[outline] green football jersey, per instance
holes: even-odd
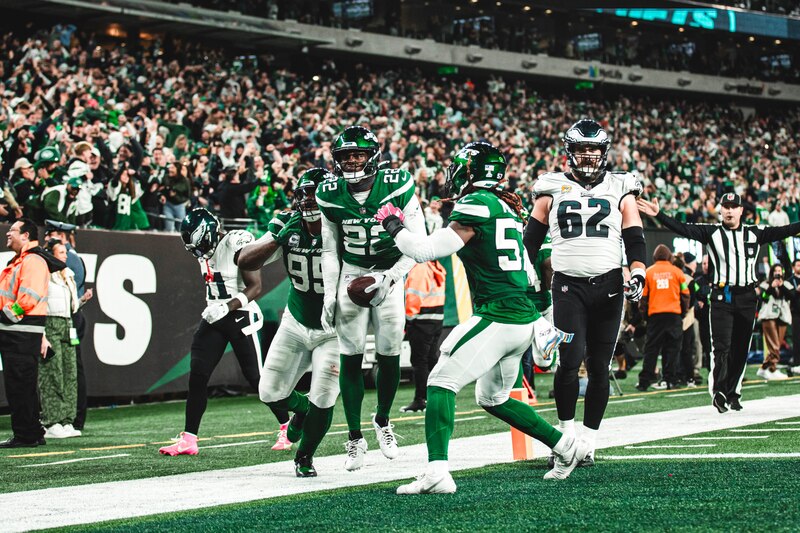
[[[300,219],[293,222],[301,228],[298,238],[290,238],[289,243],[282,247],[283,262],[291,282],[287,306],[293,317],[304,326],[314,329],[321,329],[321,318],[323,303],[323,292],[321,250],[321,236],[314,236],[307,232]],[[268,227],[270,232],[275,235],[282,229],[295,212],[285,211],[275,216],[270,222]]]
[[[473,302],[474,314],[499,323],[524,324],[532,322],[538,315],[533,303],[527,296],[528,278],[523,261],[524,248],[522,241],[523,222],[506,203],[489,191],[477,191],[464,196],[454,206],[450,220],[472,228],[476,233],[457,254],[464,264]]]
[[[402,255],[395,245],[394,241],[374,217],[380,207],[389,202],[403,210],[415,194],[414,180],[408,171],[397,169],[385,169],[377,172],[371,191],[363,204],[359,203],[347,189],[347,182],[342,178],[321,182],[316,191],[316,198],[319,208],[327,219],[338,226],[341,240],[339,244],[339,257],[346,263],[363,268],[382,270],[391,268]]]
[[[551,256],[552,250],[551,238],[547,235],[538,253],[535,261],[533,267],[536,277],[534,284],[528,287],[528,297],[532,300],[536,307],[540,312],[545,310],[551,306],[552,302],[552,298],[550,290],[546,289],[543,282],[542,267],[545,260]]]

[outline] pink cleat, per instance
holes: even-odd
[[[197,455],[199,450],[197,444],[197,436],[186,432],[181,432],[178,437],[178,441],[174,445],[165,446],[159,449],[159,453],[170,456],[183,455]]]
[[[287,431],[289,423],[288,422],[284,424],[281,424],[280,429],[278,433],[278,437],[275,443],[271,449],[277,451],[290,450],[292,447],[292,442],[288,439],[287,435]]]

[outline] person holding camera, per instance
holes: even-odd
[[[168,165],[167,173],[160,199],[165,217],[164,226],[164,231],[178,231],[178,228],[186,213],[186,207],[188,203],[191,192],[191,184],[189,178],[188,165],[183,163],[175,163]]]
[[[796,293],[791,284],[784,280],[783,267],[779,262],[771,266],[768,279],[761,283],[757,291],[760,295],[762,303],[758,314],[767,348],[761,368],[757,372],[758,376],[768,380],[781,380],[788,379],[786,375],[775,367],[780,361],[780,349],[785,337],[787,326],[792,323],[791,304],[796,297]]]

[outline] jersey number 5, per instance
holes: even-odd
[[[522,258],[523,250],[521,239],[523,228],[522,224],[515,220],[507,218],[496,219],[496,241],[495,245],[498,252],[510,252],[510,255],[498,255],[498,261],[499,267],[504,271],[518,271],[523,270]],[[516,237],[508,237],[508,230],[513,230]]]
[[[561,237],[565,239],[582,236],[584,230],[581,213],[577,212],[583,208],[582,203],[576,200],[567,200],[560,203],[557,213],[557,218]],[[607,200],[600,198],[588,198],[588,208],[599,208],[587,221],[585,233],[586,237],[602,237],[604,238],[609,236],[609,227],[600,223],[611,214],[610,204]]]

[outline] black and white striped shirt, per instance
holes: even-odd
[[[778,227],[765,227],[741,224],[734,230],[729,229],[722,224],[692,224],[682,223],[660,212],[656,218],[667,228],[682,236],[699,242],[705,245],[709,260],[713,268],[713,278],[710,283],[717,286],[726,285],[742,287],[754,285],[757,281],[755,268],[758,261],[758,252],[761,245],[780,240],[800,233],[800,222]]]

